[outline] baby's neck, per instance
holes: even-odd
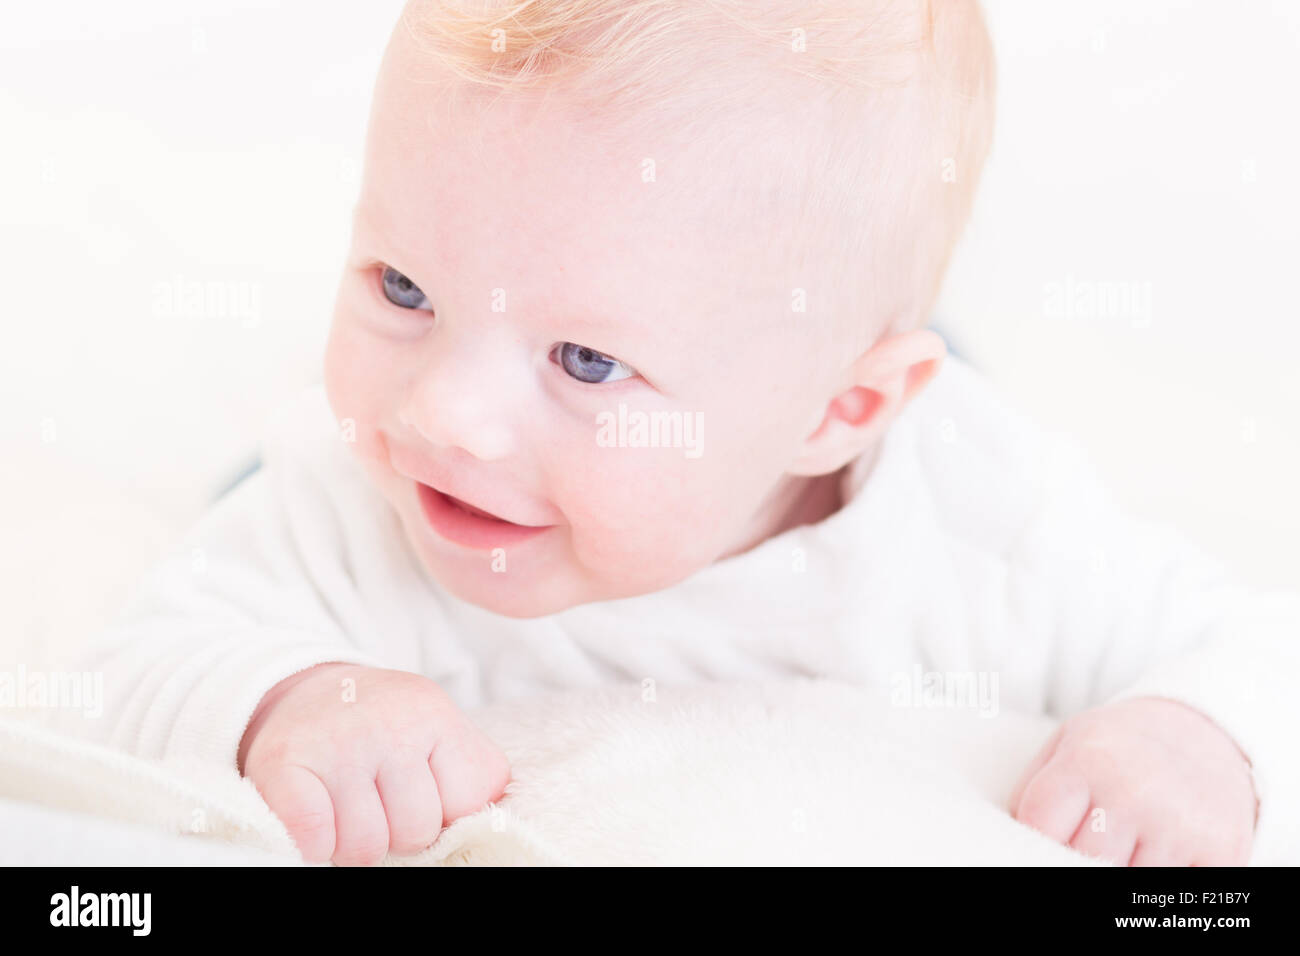
[[[809,478],[800,479],[803,483],[780,518],[770,537],[796,527],[818,523],[840,509],[844,505],[841,488],[844,468],[831,474]]]
[[[843,496],[844,477],[852,462],[837,471],[826,475],[810,477],[787,477],[776,489],[756,518],[754,527],[739,546],[732,549],[721,557],[729,557],[745,552],[770,538],[797,527],[819,523],[842,508],[845,503]],[[870,469],[879,448],[873,448],[863,456],[870,460],[863,466]]]

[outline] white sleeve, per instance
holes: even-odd
[[[93,641],[74,669],[102,679],[102,707],[98,715],[67,713],[50,716],[60,729],[148,758],[201,760],[234,767],[242,734],[263,695],[280,680],[317,663],[334,661],[393,667],[376,635],[384,629],[361,625],[366,602],[357,592],[355,566],[374,557],[358,553],[345,536],[330,482],[337,479],[293,452],[294,441],[276,443],[271,436],[300,423],[286,412],[268,434],[262,468],[226,495],[143,581],[124,611]],[[322,428],[317,414],[312,427]]]
[[[1300,697],[1293,686],[1300,671],[1300,593],[1255,593],[1233,581],[1225,568],[1168,527],[1131,517],[1116,505],[1077,444],[1058,438],[1047,458],[1041,503],[1013,551],[1013,567],[1029,569],[1032,586],[1041,588],[1054,617],[1048,707],[1063,716],[1089,706],[1137,696],[1157,696],[1179,701],[1205,714],[1232,737],[1251,763],[1260,808],[1254,862],[1300,861],[1300,828],[1292,818],[1300,804],[1300,755],[1293,738],[1300,725]]]

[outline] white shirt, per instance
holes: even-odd
[[[845,476],[845,507],[820,523],[789,530],[659,593],[575,607],[541,619],[502,617],[450,596],[419,563],[394,513],[351,456],[319,385],[277,413],[263,440],[263,468],[224,497],[152,574],[82,667],[104,673],[104,716],[81,722],[77,732],[146,757],[190,756],[234,766],[240,738],[259,700],[278,681],[317,662],[342,661],[420,672],[439,683],[463,709],[546,691],[617,681],[693,682],[802,675],[832,677],[898,694],[922,681],[978,679],[997,690],[997,708],[1065,716],[1122,697],[1153,695],[1177,699],[1203,712],[1231,735],[1251,761],[1261,803],[1255,858],[1300,859],[1300,757],[1291,739],[1300,724],[1300,594],[1259,594],[1234,586],[1220,566],[1167,529],[1123,515],[1107,496],[1077,446],[1008,408],[987,381],[951,355],[939,373],[890,428],[873,465],[861,460]]]

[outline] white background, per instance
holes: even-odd
[[[122,4],[70,0],[57,4],[10,4],[0,33],[0,436],[3,440],[0,567],[10,626],[28,652],[58,630],[90,627],[121,600],[125,587],[251,453],[268,406],[316,378],[357,182],[370,87],[400,3],[326,4],[304,0],[138,1]],[[1300,88],[1300,3],[1254,0],[1235,4],[1113,0],[1082,3],[994,0],[986,5],[999,58],[999,130],[974,218],[940,302],[941,327],[955,347],[1041,422],[1076,435],[1088,448],[1126,506],[1179,527],[1257,585],[1296,587],[1300,581],[1300,312],[1294,295],[1300,250],[1300,154],[1294,97]],[[197,284],[255,297],[256,312],[174,304],[170,296]],[[1089,289],[1135,296],[1114,315],[1073,297]],[[1074,306],[1057,309],[1066,288]]]

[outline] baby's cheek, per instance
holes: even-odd
[[[326,349],[324,367],[324,385],[329,402],[337,420],[343,423],[373,424],[378,420],[382,394],[376,381],[374,354],[363,338],[336,323]]]
[[[339,362],[339,356],[347,353],[345,348],[334,349],[333,340],[327,353],[325,383],[328,400],[337,422],[339,440],[347,450],[362,466],[373,484],[390,496],[396,491],[388,447],[380,435],[379,426],[382,419],[382,409],[377,407],[376,394],[363,379],[365,368],[358,364],[362,358],[354,353],[346,364]]]
[[[572,528],[575,557],[588,573],[605,581],[645,587],[655,583],[661,586],[680,580],[709,563],[716,552],[709,537],[719,531],[718,515],[710,513],[708,506],[713,497],[708,488],[708,475],[702,470],[682,467],[682,462],[665,461],[668,449],[607,449],[604,464],[587,471],[585,480],[574,482],[566,515]]]

